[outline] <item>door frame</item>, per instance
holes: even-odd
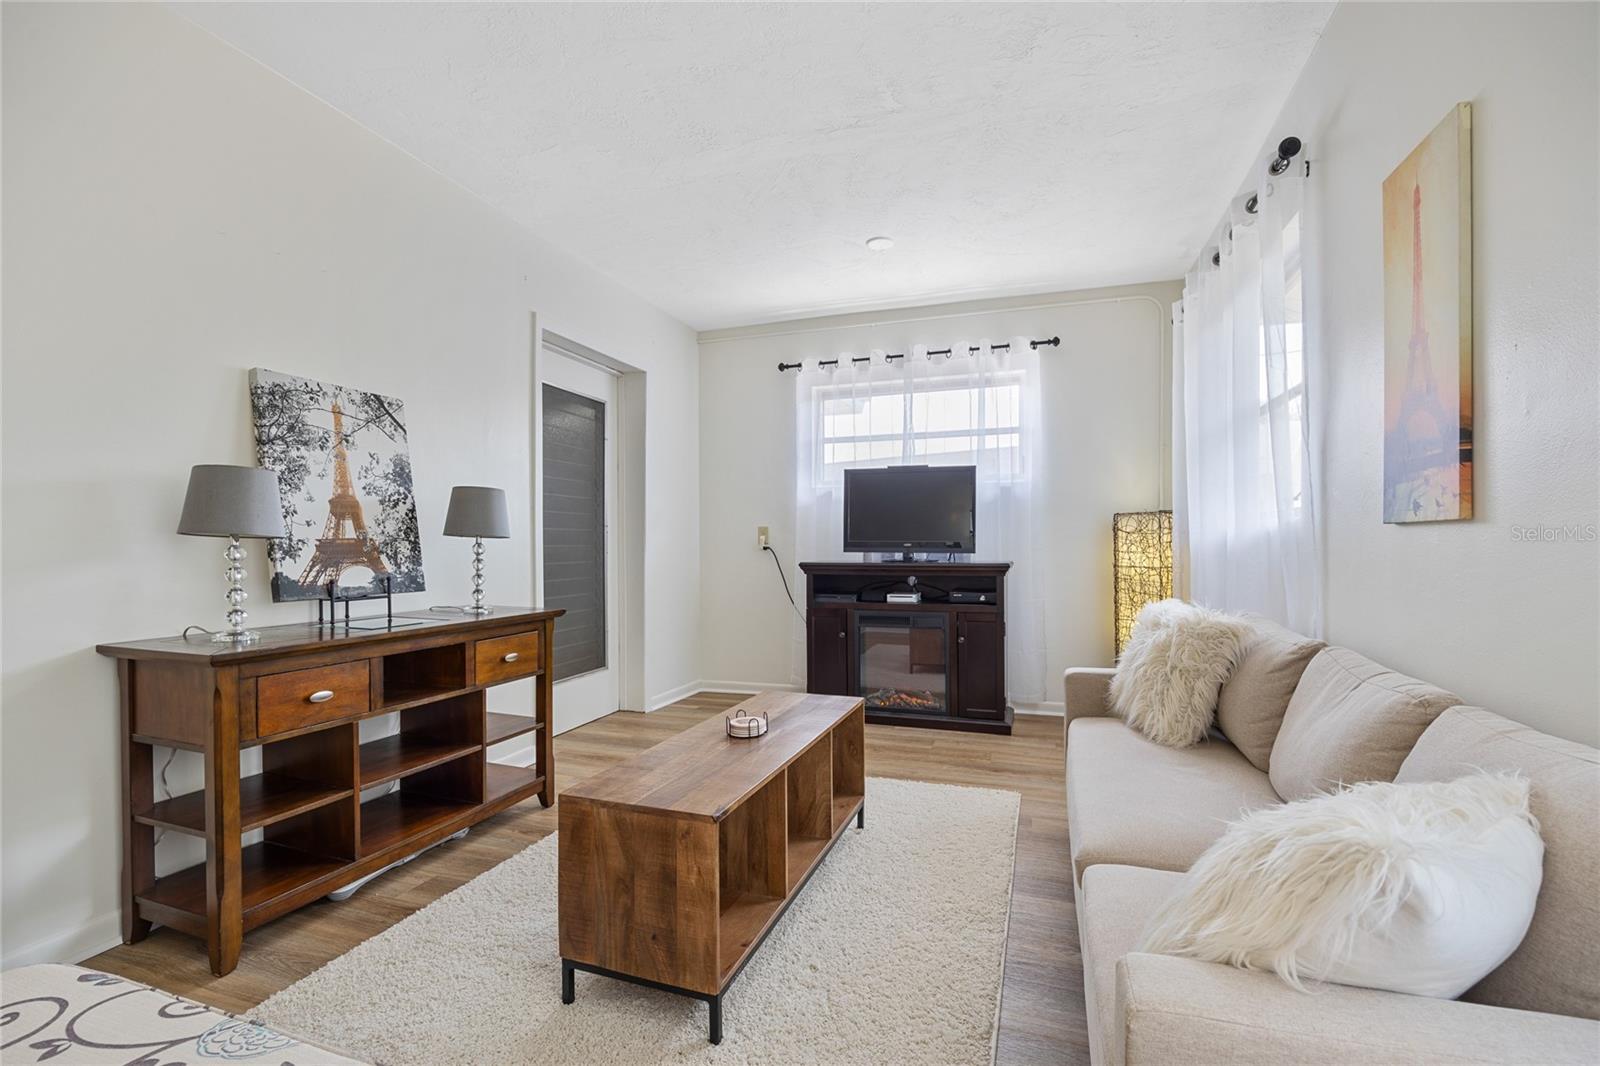
[[[530,453],[531,538],[530,543],[533,602],[538,609],[544,607],[543,508],[543,356],[547,347],[560,355],[618,376],[617,398],[614,418],[617,494],[615,534],[617,613],[610,622],[617,634],[618,709],[643,709],[643,686],[644,422],[646,373],[633,366],[545,328],[536,312],[532,317]],[[556,727],[556,716],[552,714],[552,728],[556,734],[574,726]]]

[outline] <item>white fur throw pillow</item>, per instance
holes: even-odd
[[[1529,926],[1542,878],[1543,844],[1529,806],[1529,784],[1517,775],[1482,773],[1447,782],[1407,784],[1371,783],[1251,813],[1231,826],[1193,865],[1181,889],[1151,921],[1139,950],[1184,956],[1251,969],[1270,969],[1301,991],[1304,978],[1441,998],[1456,998],[1498,967],[1520,944]]]
[[[1118,660],[1110,689],[1113,710],[1119,717],[1155,743],[1174,748],[1190,746],[1204,738],[1213,721],[1220,688],[1235,667],[1249,626],[1241,619],[1176,599],[1148,603],[1139,613],[1127,645]]]

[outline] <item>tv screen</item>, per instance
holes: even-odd
[[[903,466],[871,469],[851,469],[844,471],[844,550],[866,552],[942,552],[971,553],[975,551],[975,466]]]

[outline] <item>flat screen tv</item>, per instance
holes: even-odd
[[[974,466],[902,466],[885,468],[849,469],[844,472],[844,548],[848,552],[936,552],[971,553],[975,551],[976,472]]]

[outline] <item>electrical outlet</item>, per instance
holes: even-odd
[[[764,525],[757,526],[758,536],[758,548],[765,549],[769,543],[769,527]]]

